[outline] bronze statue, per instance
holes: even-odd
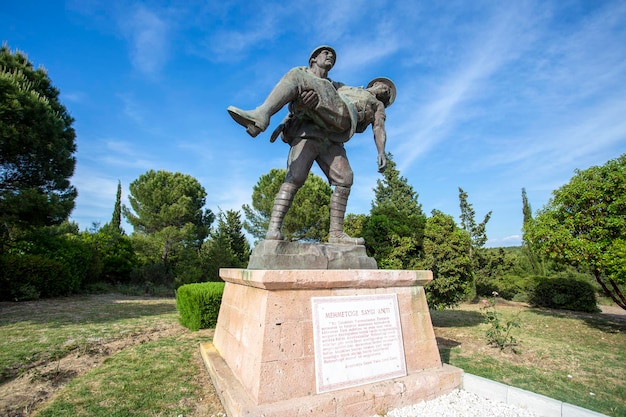
[[[270,240],[283,240],[280,229],[297,191],[304,183],[315,160],[327,177],[330,184],[335,187],[330,201],[330,220],[329,243],[363,245],[364,239],[350,237],[342,230],[348,197],[353,183],[353,173],[347,158],[343,143],[349,140],[355,132],[362,133],[371,123],[378,154],[378,171],[383,172],[386,167],[385,145],[386,141],[385,122],[385,109],[395,101],[396,88],[393,82],[386,78],[374,78],[366,88],[352,87],[329,80],[328,73],[335,63],[336,54],[334,49],[325,45],[317,48],[310,54],[309,67],[297,67],[292,69],[279,81],[262,105],[251,111],[245,111],[232,106],[228,106],[228,112],[235,121],[246,128],[247,133],[254,137],[266,130],[273,115],[288,104],[290,112],[270,137],[272,142],[280,135],[283,141],[290,145],[286,177],[275,199],[266,238]]]

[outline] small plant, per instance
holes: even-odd
[[[493,297],[489,300],[485,299],[482,300],[483,306],[481,308],[485,317],[485,320],[489,327],[486,333],[488,344],[493,345],[503,350],[509,347],[515,352],[514,346],[517,346],[517,341],[511,334],[513,328],[520,328],[519,315],[516,315],[513,319],[509,320],[504,325],[501,315],[496,308],[498,292],[494,291],[492,293]]]

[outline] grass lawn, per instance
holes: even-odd
[[[199,354],[199,343],[211,340],[212,330],[192,332],[178,324],[178,316],[173,298],[152,298],[115,295],[100,295],[56,299],[22,303],[0,303],[0,415],[9,417],[28,416],[204,416],[219,415],[223,409],[213,389]]]
[[[199,356],[199,343],[212,339],[212,330],[192,332],[179,325],[174,299],[134,297],[115,295],[99,295],[55,299],[21,303],[0,303],[0,415],[9,417],[28,416],[218,416],[223,411]],[[613,416],[626,417],[626,315],[582,314],[558,311],[530,309],[522,306],[497,306],[505,318],[519,313],[521,327],[513,334],[519,340],[518,353],[487,346],[485,334],[486,328],[478,305],[464,305],[457,309],[431,312],[443,360],[466,371]]]
[[[518,341],[515,354],[511,349],[502,350],[487,345],[486,331],[490,327],[484,323],[480,305],[463,305],[456,309],[431,312],[442,360],[467,372],[540,394],[615,417],[626,417],[626,315],[592,314],[542,309],[533,309],[518,305],[500,305],[496,307],[504,321],[517,317],[521,327],[513,329],[513,334]]]

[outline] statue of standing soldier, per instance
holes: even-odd
[[[235,121],[244,127],[253,138],[268,128],[271,116],[289,104],[289,114],[272,134],[272,142],[280,135],[283,141],[290,145],[286,177],[276,196],[266,236],[266,240],[284,240],[280,230],[285,216],[291,205],[295,194],[305,181],[314,161],[318,163],[334,190],[331,196],[329,242],[335,244],[364,245],[364,239],[350,237],[343,231],[343,226],[347,202],[353,182],[353,172],[348,161],[344,145],[355,133],[362,133],[371,124],[378,153],[378,172],[384,172],[386,165],[385,146],[386,142],[385,119],[385,108],[392,104],[396,95],[396,87],[392,81],[384,77],[374,79],[364,88],[347,86],[328,79],[328,73],[335,63],[336,55],[334,48],[324,45],[316,48],[310,55],[308,67],[296,67],[287,72],[270,93],[262,105],[248,112],[229,105],[228,112]]]

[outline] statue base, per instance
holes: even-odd
[[[378,269],[375,259],[367,256],[365,246],[358,245],[325,244],[313,243],[291,242],[275,240],[265,240],[258,243],[253,250],[249,259],[248,270],[264,270],[325,269]]]
[[[460,387],[463,370],[441,363],[423,287],[433,278],[430,271],[350,270],[274,270],[220,269],[220,275],[226,282],[213,342],[201,344],[201,353],[214,385],[229,417],[249,416],[286,417],[317,415],[332,417],[367,417],[434,398]],[[396,294],[407,375],[318,394],[316,386],[316,359],[321,353],[315,349],[312,297],[369,296],[381,294]]]

